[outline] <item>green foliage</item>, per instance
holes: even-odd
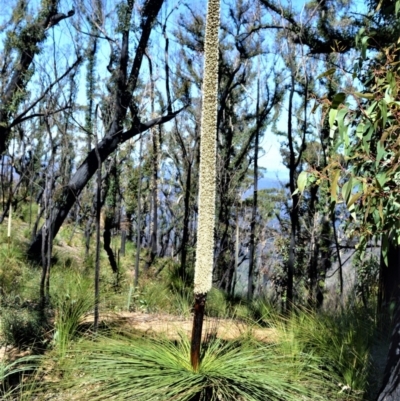
[[[127,337],[101,338],[97,341],[85,341],[77,345],[71,352],[75,360],[71,367],[73,374],[67,376],[69,381],[65,385],[80,386],[84,398],[92,400],[118,400],[134,398],[139,401],[164,400],[191,401],[198,400],[253,401],[260,400],[280,401],[303,400],[325,400],[327,395],[334,387],[323,370],[318,367],[320,362],[317,358],[298,353],[297,355],[283,353],[279,347],[257,343],[250,339],[231,342],[225,342],[214,339],[204,345],[202,351],[202,360],[198,371],[193,371],[190,362],[190,341],[183,335],[176,343],[166,339],[133,338]]]
[[[15,215],[14,219],[16,217],[20,218],[23,222],[29,223],[30,219],[30,217],[33,224],[38,212],[38,204],[35,202],[29,203],[31,202],[23,203],[19,202],[18,205],[17,209],[15,211]]]
[[[355,268],[357,273],[356,294],[361,299],[363,303],[366,307],[372,302],[376,299],[378,292],[379,274],[380,266],[377,256],[372,253],[364,256],[364,258],[361,258],[361,252],[357,252],[353,261],[354,268]]]
[[[3,294],[6,294],[12,291],[18,290],[20,285],[23,273],[24,262],[21,254],[21,250],[13,245],[8,246],[7,243],[3,243],[0,249],[0,258],[1,262],[0,269],[0,289]]]
[[[223,318],[229,316],[229,305],[226,294],[224,291],[216,289],[217,288],[212,288],[207,295],[206,309],[206,313],[208,316],[219,317]]]
[[[40,356],[31,355],[29,356],[21,357],[14,361],[10,361],[4,360],[0,361],[0,395],[2,400],[7,401],[20,401],[27,400],[30,398],[26,397],[30,382],[28,385],[25,379],[40,366],[41,360]],[[20,381],[18,385],[11,385],[9,378],[18,376]]]
[[[39,312],[28,307],[22,309],[20,305],[15,305],[11,306],[3,307],[1,311],[2,331],[3,342],[7,345],[11,345],[22,349],[29,348],[34,346],[41,347],[45,339],[45,333],[44,322]]]
[[[361,92],[354,91],[347,94],[347,103],[341,93],[336,94],[330,105],[329,116],[331,147],[337,154],[332,156],[328,165],[323,171],[312,171],[318,184],[328,178],[331,186],[331,200],[335,203],[343,202],[352,218],[350,235],[359,237],[361,250],[372,237],[382,237],[382,249],[385,262],[387,262],[387,250],[389,241],[400,243],[400,227],[398,217],[400,209],[400,196],[397,189],[400,182],[398,169],[400,146],[398,139],[400,127],[400,107],[399,94],[400,80],[397,44],[381,49],[381,54],[373,56],[367,53],[370,34],[366,29],[361,29],[357,41],[361,51],[361,56],[356,64],[353,79],[357,78],[365,84],[365,90]]]
[[[55,345],[61,356],[64,356],[71,342],[77,334],[78,327],[85,315],[93,309],[94,305],[94,292],[92,282],[81,274],[73,271],[62,272],[58,271],[53,276],[53,280],[54,285],[51,288],[51,296],[52,302],[55,308],[55,329],[53,339]]]
[[[285,352],[297,352],[315,356],[321,359],[322,364],[336,383],[348,397],[357,399],[366,391],[371,367],[370,362],[370,350],[375,332],[375,325],[363,309],[352,308],[336,315],[327,314],[298,309],[290,317],[280,316],[270,310],[263,319],[269,326],[275,330],[278,341],[278,346],[286,350]]]

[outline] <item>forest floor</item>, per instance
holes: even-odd
[[[162,334],[173,340],[184,334],[190,336],[192,328],[192,319],[166,314],[152,314],[137,312],[123,312],[119,313],[101,314],[101,320],[106,324],[117,325],[123,331],[127,331],[132,330],[142,332],[148,335],[156,334]],[[248,324],[246,322],[234,319],[212,318],[206,317],[204,322],[203,331],[204,335],[213,335],[224,340],[232,340],[251,334],[253,338],[265,342],[272,342],[276,339],[274,329],[268,328],[263,328]],[[85,318],[84,322],[89,323],[94,319],[91,315]]]
[[[164,335],[171,340],[175,340],[184,335],[190,336],[192,328],[192,319],[183,317],[159,313],[127,312],[111,313],[104,313],[100,315],[100,323],[106,326],[112,327],[118,331],[122,332],[141,333],[148,335]],[[211,335],[224,340],[233,340],[245,336],[251,336],[256,339],[270,344],[276,340],[276,333],[274,329],[270,328],[264,328],[235,319],[213,318],[206,317],[204,321],[203,331],[203,335],[207,336]],[[6,359],[11,362],[16,359],[31,354],[30,350],[20,350],[14,347],[1,346],[0,349],[0,362]],[[93,320],[93,313],[85,317],[82,321],[82,326],[88,326],[92,324]]]

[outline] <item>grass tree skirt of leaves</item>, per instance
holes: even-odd
[[[199,190],[199,213],[198,217],[196,259],[194,282],[195,303],[191,347],[191,363],[194,369],[198,369],[201,362],[200,349],[206,297],[212,286],[212,279],[214,255],[215,200],[216,192],[216,144],[218,93],[218,69],[219,47],[220,5],[219,0],[209,0],[208,5],[205,39],[204,64],[203,98],[201,128],[200,161]]]
[[[74,357],[72,375],[66,371],[64,383],[73,387],[75,396],[81,399],[94,400],[179,401],[211,400],[230,401],[299,401],[326,400],[326,393],[335,394],[338,390],[330,373],[321,369],[322,360],[310,355],[295,354],[291,351],[286,354],[277,346],[258,343],[251,339],[227,342],[216,339],[202,344],[202,361],[198,369],[194,370],[190,362],[190,343],[185,334],[176,341],[161,339],[120,337],[112,338],[101,338],[93,342],[84,341],[70,351]]]

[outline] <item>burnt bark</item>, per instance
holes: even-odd
[[[191,341],[191,364],[194,370],[197,371],[200,365],[201,357],[201,344],[202,330],[204,318],[204,314],[206,298],[206,294],[196,294],[195,297],[194,311],[192,332]]]
[[[290,212],[291,231],[290,235],[289,256],[287,264],[287,278],[286,301],[286,309],[287,311],[291,310],[293,302],[293,282],[294,278],[295,256],[296,234],[299,216],[298,206],[299,198],[298,194],[295,194],[296,184],[296,159],[293,141],[292,122],[293,99],[295,88],[295,80],[294,71],[292,71],[291,78],[291,87],[289,97],[288,122],[288,130],[289,160],[289,185],[292,196],[292,206]]]
[[[113,273],[118,273],[118,267],[116,259],[113,251],[111,247],[111,235],[112,223],[112,219],[106,216],[105,221],[103,235],[104,244],[103,245],[105,251],[106,251]]]
[[[388,263],[387,267],[384,262],[383,257],[381,258],[380,273],[379,293],[378,306],[380,314],[384,314],[392,302],[394,302],[400,298],[400,247],[389,239],[387,259]]]
[[[393,321],[393,330],[391,336],[391,340],[389,348],[383,380],[381,388],[377,397],[377,401],[398,401],[400,398],[400,305],[399,298],[397,298],[397,306]]]

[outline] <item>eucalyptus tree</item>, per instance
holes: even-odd
[[[316,112],[312,99],[321,96],[325,88],[325,79],[331,84],[331,89],[326,98],[331,100],[335,94],[336,85],[332,75],[327,78],[319,75],[327,69],[339,65],[344,69],[348,68],[352,61],[356,30],[354,26],[364,21],[364,17],[350,13],[352,2],[345,1],[341,2],[324,1],[319,3],[307,2],[301,10],[297,9],[295,4],[290,2],[284,5],[279,5],[274,1],[260,0],[265,12],[254,29],[265,29],[275,32],[275,51],[285,77],[282,81],[286,88],[284,100],[281,105],[288,109],[284,127],[282,122],[276,122],[274,130],[282,139],[281,152],[289,173],[288,189],[290,202],[286,202],[287,215],[290,219],[290,228],[286,227],[285,216],[279,218],[284,225],[283,232],[287,232],[287,254],[284,258],[284,278],[286,309],[290,308],[296,297],[295,288],[299,290],[302,286],[294,285],[296,279],[302,281],[307,288],[310,304],[321,303],[323,296],[321,285],[332,258],[332,253],[324,251],[335,244],[341,278],[341,261],[336,220],[336,204],[329,202],[329,188],[320,183],[311,187],[307,194],[300,197],[296,187],[303,184],[307,173],[301,172],[312,164],[317,168],[323,170],[331,151],[329,140],[329,130],[325,130],[328,122],[325,114]],[[341,293],[344,280],[340,279]],[[343,43],[335,42],[339,38],[343,39]],[[346,53],[346,59],[341,55]],[[330,215],[330,221],[325,218]]]
[[[170,110],[166,115],[153,118],[145,122],[141,121],[140,108],[140,97],[137,91],[141,90],[139,75],[144,55],[148,46],[151,33],[162,5],[163,0],[150,0],[141,5],[137,19],[133,18],[135,3],[131,0],[119,4],[118,23],[114,38],[107,32],[108,26],[105,21],[105,12],[101,18],[102,25],[97,25],[98,35],[108,41],[111,47],[110,58],[107,71],[112,71],[108,87],[108,96],[104,97],[103,110],[104,136],[99,142],[96,150],[93,146],[76,170],[66,186],[61,189],[58,198],[54,203],[51,224],[53,237],[56,235],[75,202],[97,169],[97,151],[102,162],[108,158],[121,144],[153,127],[164,123],[174,118],[186,105],[175,111]],[[29,247],[29,254],[33,257],[37,257],[42,241],[47,242],[41,233],[39,233]],[[134,54],[130,50],[133,46],[131,35],[133,26],[137,27],[138,37]],[[89,19],[90,9],[86,15]]]
[[[81,56],[77,53],[75,60],[70,66],[66,65],[63,73],[57,76],[49,72],[52,79],[44,89],[35,97],[29,99],[29,83],[34,77],[42,58],[40,53],[52,30],[64,20],[68,20],[76,14],[74,9],[59,9],[59,0],[46,0],[39,2],[20,0],[3,5],[4,14],[1,23],[3,35],[3,45],[0,51],[0,154],[4,153],[8,148],[13,128],[30,118],[57,113],[58,110],[40,111],[35,110],[37,106],[59,81],[64,79],[82,61]],[[33,64],[35,59],[37,65]],[[40,66],[46,69],[45,65]]]

